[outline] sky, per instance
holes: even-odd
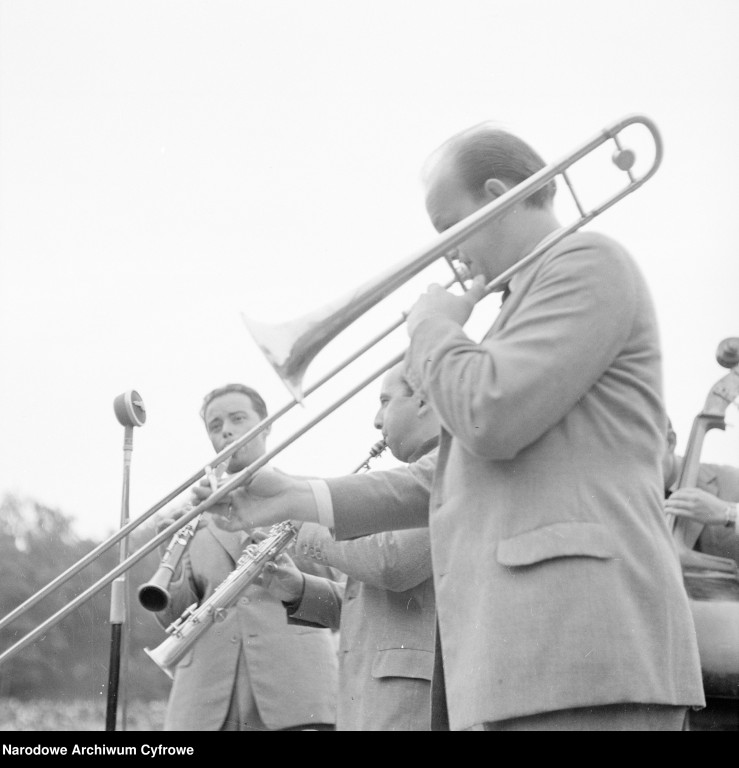
[[[557,0],[207,0],[0,0],[0,401],[4,405],[0,444],[0,492],[33,498],[71,515],[81,536],[104,537],[120,525],[123,481],[123,428],[112,413],[115,396],[134,388],[146,403],[147,422],[133,431],[129,513],[136,518],[208,462],[213,453],[198,414],[204,393],[227,382],[242,381],[258,388],[274,411],[292,399],[247,330],[241,314],[271,325],[315,314],[435,240],[425,213],[420,171],[426,157],[449,135],[483,120],[492,120],[530,142],[548,161],[560,158],[623,116],[639,112],[654,120],[664,140],[665,159],[653,179],[588,226],[624,243],[639,264],[652,292],[662,337],[665,402],[682,448],[711,387],[725,372],[714,360],[719,341],[739,334],[737,178],[739,174],[738,3],[733,0]],[[379,436],[373,425],[380,387],[375,383],[273,459],[276,466],[294,473],[334,476],[353,470]],[[437,263],[326,345],[305,373],[306,386],[397,317],[430,282],[445,282],[450,271]],[[408,344],[403,328],[272,427],[273,446]],[[739,414],[735,405],[726,410],[727,430],[708,434],[702,458],[739,467]],[[470,321],[471,336],[487,328],[495,312],[492,297],[481,302]],[[583,172],[584,181],[598,183],[610,170]],[[393,466],[383,456],[372,467]]]

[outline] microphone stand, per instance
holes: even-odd
[[[125,693],[125,684],[128,658],[127,651],[128,632],[123,631],[129,626],[128,575],[127,571],[112,582],[110,613],[111,639],[106,717],[106,731],[115,731],[116,727],[121,671],[123,671],[124,686],[121,697],[121,718],[122,730],[126,731],[127,721],[127,703]],[[133,448],[133,427],[144,425],[146,414],[144,404],[139,394],[133,389],[115,398],[114,403],[114,411],[118,420],[124,427],[124,444],[123,483],[120,525],[122,529],[129,521],[129,497],[131,457]],[[124,537],[120,542],[119,553],[119,564],[128,558],[128,537]]]

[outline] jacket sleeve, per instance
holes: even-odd
[[[303,595],[297,604],[284,603],[287,613],[288,624],[292,624],[322,628],[338,629],[340,625],[340,617],[344,594],[345,584],[323,577],[306,574]]]
[[[477,343],[468,338],[459,325],[445,318],[427,318],[416,328],[406,358],[409,380],[426,394],[445,428],[472,454],[492,460],[510,460],[561,420],[604,373],[622,348],[634,323],[636,294],[634,269],[630,257],[615,243],[605,238],[587,239],[551,251],[536,268],[536,275],[505,325]]]
[[[326,563],[358,581],[380,589],[398,592],[406,591],[429,579],[432,574],[430,544],[427,528],[382,533],[346,541],[336,541],[325,527],[314,524],[304,524],[301,528],[296,545],[297,550],[304,556]]]
[[[385,531],[427,527],[428,522],[430,490],[438,454],[437,449],[413,463],[389,470],[350,475],[327,480],[332,502],[334,517],[334,535],[337,540],[349,539]]]

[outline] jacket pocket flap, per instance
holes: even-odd
[[[497,559],[500,564],[514,566],[528,565],[554,558],[578,556],[608,559],[616,556],[615,546],[612,536],[606,527],[598,523],[582,522],[561,522],[538,528],[500,541],[497,550]]]
[[[403,648],[394,648],[377,651],[372,666],[372,674],[373,678],[397,677],[418,678],[431,681],[433,669],[433,652],[424,650]]]

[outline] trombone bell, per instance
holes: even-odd
[[[296,402],[303,404],[302,380],[309,363],[322,345],[318,345],[313,354],[307,354],[302,347],[311,346],[309,341],[300,342],[303,337],[310,334],[310,328],[318,325],[320,320],[311,321],[307,318],[274,325],[270,325],[253,320],[242,313],[242,318],[253,339],[279,376]],[[301,334],[301,330],[308,322],[309,330]]]
[[[242,319],[254,340],[286,386],[296,402],[303,404],[302,380],[308,367],[318,353],[343,330],[390,293],[439,257],[436,253],[427,253],[413,259],[405,265],[390,268],[339,298],[299,318],[279,324],[266,324],[252,319],[242,313]],[[456,255],[447,254],[446,258],[457,280],[465,290],[464,280],[470,276],[464,266],[455,264]]]
[[[394,290],[439,258],[446,257],[454,271],[452,250],[488,222],[500,217],[559,175],[563,175],[580,215],[574,222],[553,232],[542,247],[537,248],[486,285],[486,293],[497,290],[517,271],[564,237],[580,228],[640,186],[655,173],[662,160],[662,145],[659,133],[652,121],[642,115],[632,115],[612,124],[567,156],[544,167],[497,198],[447,229],[434,240],[431,245],[409,256],[400,263],[329,306],[296,320],[276,325],[267,325],[253,321],[242,313],[243,320],[255,341],[285,384],[296,402],[303,404],[302,379],[307,368],[317,353],[338,334]],[[629,177],[627,185],[587,212],[582,207],[567,176],[567,169],[607,141],[613,141],[615,148],[610,160]],[[654,157],[651,165],[640,177],[631,172],[636,159],[635,151],[621,146],[618,133],[631,124],[640,124],[649,131],[654,142]],[[457,278],[464,288],[465,280]]]

